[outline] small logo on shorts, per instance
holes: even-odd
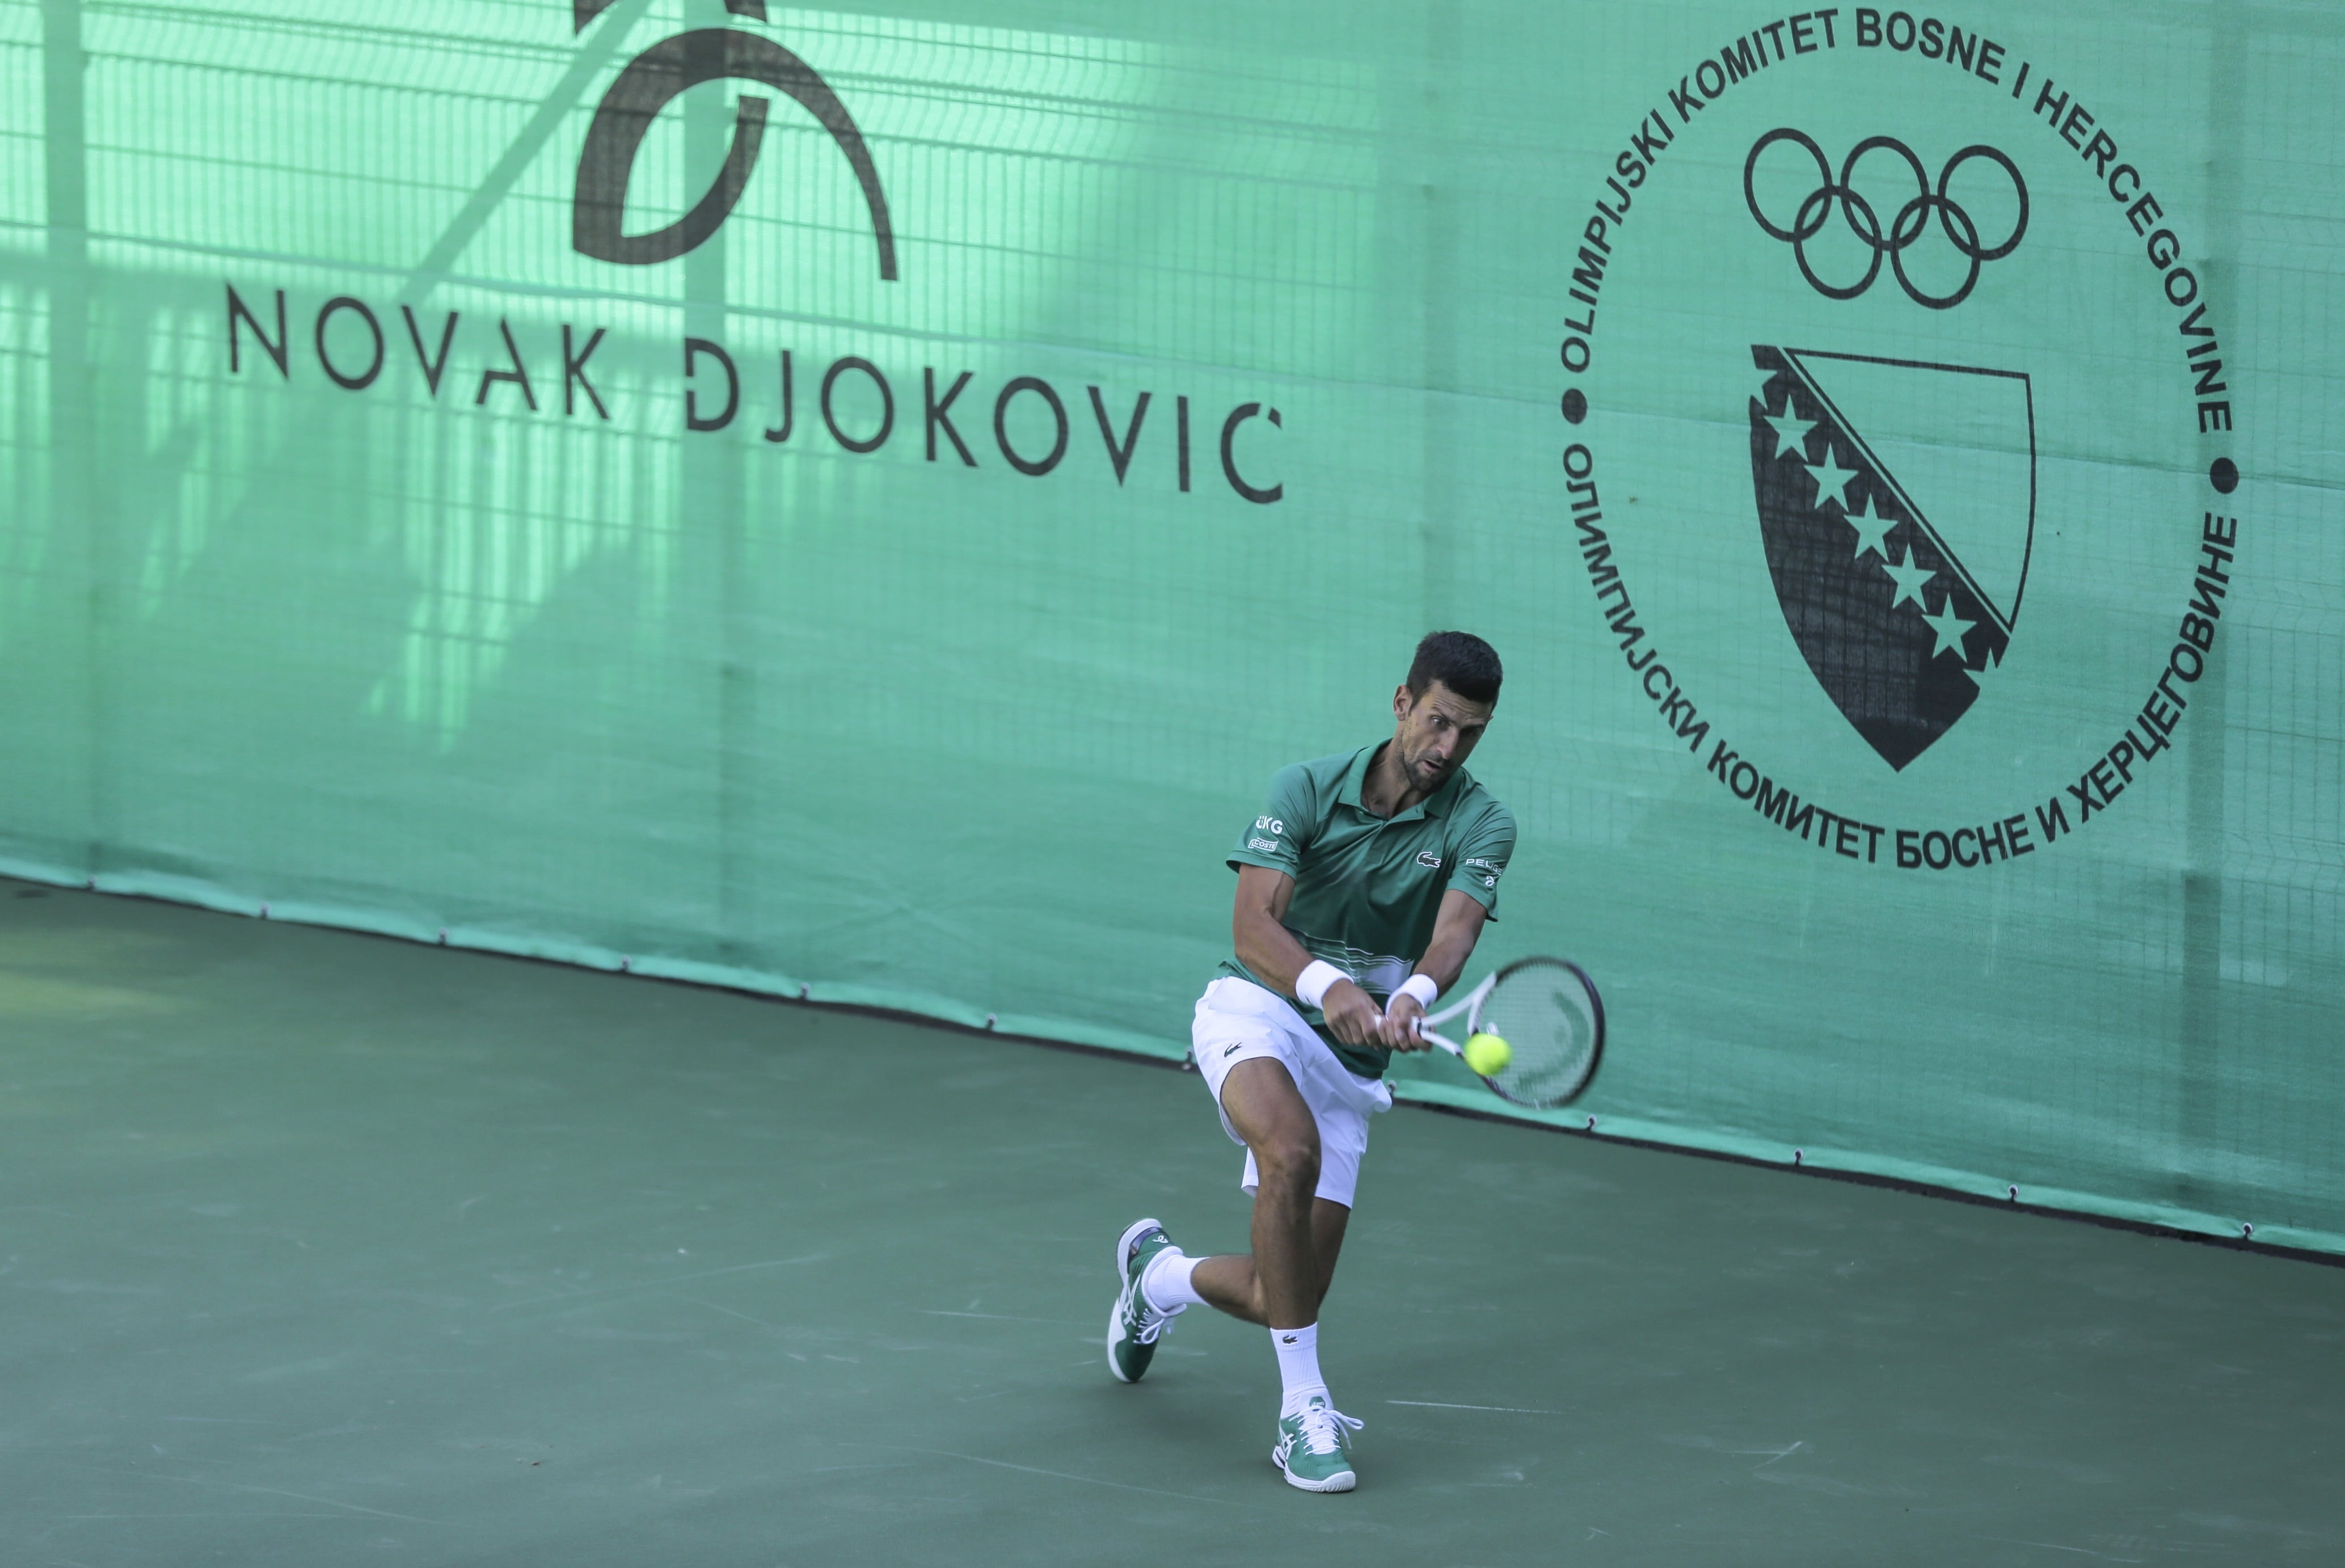
[[[1442,858],[1436,852],[1428,850],[1419,852],[1416,858],[1417,863],[1429,869],[1439,870],[1442,864]]]
[[[1228,1045],[1223,1053],[1224,1059],[1242,1047],[1243,1042]]]

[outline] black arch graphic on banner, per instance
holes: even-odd
[[[665,39],[629,63],[599,105],[581,155],[574,208],[574,248],[585,255],[624,265],[649,265],[678,258],[706,241],[737,205],[756,164],[766,124],[767,99],[745,95],[738,103],[734,139],[716,182],[678,220],[653,232],[632,236],[623,233],[625,196],[638,150],[657,114],[683,92],[708,81],[736,76],[761,83],[789,96],[816,117],[848,159],[868,203],[883,280],[896,280],[898,272],[889,212],[873,160],[852,117],[828,85],[804,61],[783,46],[750,34],[718,28],[694,30]]]
[[[582,31],[596,17],[615,4],[619,0],[574,0],[574,31]],[[764,0],[724,0],[726,11],[763,23],[767,20]]]

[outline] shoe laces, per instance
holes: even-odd
[[[1186,1309],[1185,1306],[1166,1309],[1157,1307],[1147,1298],[1144,1281],[1148,1265],[1143,1265],[1130,1291],[1134,1341],[1142,1345],[1154,1344],[1162,1335],[1171,1331],[1179,1314]]]
[[[1338,1452],[1345,1441],[1345,1429],[1358,1431],[1364,1428],[1364,1420],[1349,1417],[1324,1402],[1314,1400],[1300,1415],[1299,1444],[1308,1452],[1322,1456]]]
[[[1146,1300],[1144,1294],[1134,1291],[1136,1307],[1134,1340],[1142,1345],[1154,1344],[1162,1336],[1170,1332],[1176,1325],[1175,1320],[1185,1307],[1167,1311],[1157,1308]]]

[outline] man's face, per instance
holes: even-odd
[[[1495,704],[1469,701],[1436,679],[1421,697],[1413,697],[1405,683],[1396,690],[1394,702],[1396,725],[1394,746],[1412,788],[1427,795],[1439,788],[1472,752],[1490,721]]]

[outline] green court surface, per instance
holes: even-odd
[[[1269,1465],[1276,1371],[1261,1331],[1193,1310],[1142,1385],[1112,1383],[1101,1361],[1112,1237],[1132,1217],[1157,1214],[1193,1251],[1243,1244],[1238,1165],[1193,1074],[921,1025],[144,902],[0,883],[0,1106],[6,1135],[1,1562],[32,1565],[1076,1563],[2334,1563],[2345,1559],[2345,1269],[1405,1108],[1381,1120],[1324,1334],[1337,1400],[1365,1420],[1355,1494],[1293,1492]]]

